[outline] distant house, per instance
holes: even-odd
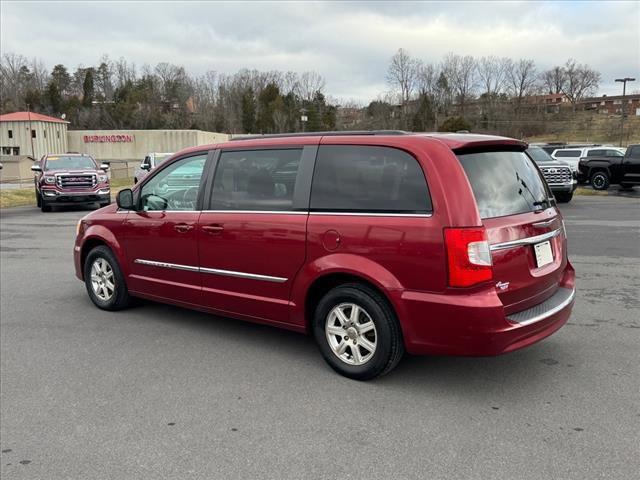
[[[605,95],[598,97],[586,98],[579,102],[580,107],[585,110],[591,110],[603,114],[618,115],[622,113],[623,100],[623,96],[610,96]],[[624,110],[626,115],[640,115],[640,94],[630,94],[624,96]]]
[[[556,105],[569,104],[570,102],[569,98],[564,94],[561,93],[557,94],[531,95],[525,98],[526,103],[541,105]]]

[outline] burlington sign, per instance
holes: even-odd
[[[84,135],[83,137],[84,143],[132,143],[134,140],[134,136],[127,134],[116,134],[112,135]]]

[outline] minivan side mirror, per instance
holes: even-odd
[[[33,171],[36,172],[42,172],[42,167],[39,165],[33,165],[29,168]]]
[[[102,170],[107,171],[110,167],[111,166],[107,163],[102,162],[99,168]]]
[[[135,210],[133,191],[130,189],[124,189],[119,191],[116,197],[116,201],[118,208],[125,210]]]

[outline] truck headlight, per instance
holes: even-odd
[[[55,184],[56,180],[54,176],[45,176],[44,179],[45,183],[48,184]]]
[[[98,181],[102,183],[109,181],[107,175],[98,175]]]

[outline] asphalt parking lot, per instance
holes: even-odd
[[[492,358],[408,357],[391,374],[373,382],[359,383],[338,376],[325,365],[310,338],[293,333],[151,303],[114,314],[95,309],[73,272],[72,247],[76,220],[88,212],[68,210],[45,214],[31,207],[1,211],[1,344],[1,473],[5,479],[252,479],[396,478],[569,479],[638,479],[640,461],[640,198],[580,196],[563,208],[569,236],[570,257],[577,271],[577,300],[570,323],[547,340],[519,352]]]

